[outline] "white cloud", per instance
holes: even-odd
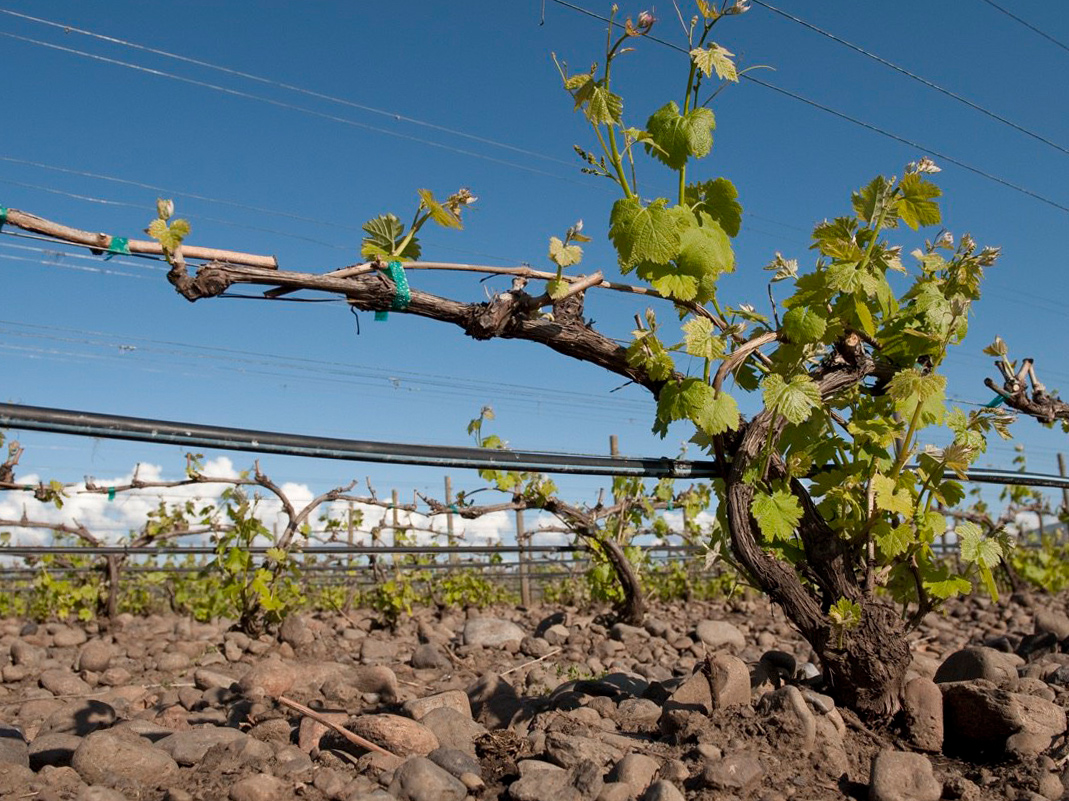
[[[169,506],[182,505],[189,499],[201,503],[217,503],[228,484],[201,484],[178,487],[134,489],[116,493],[110,499],[106,492],[88,492],[84,481],[66,488],[62,508],[57,508],[54,503],[38,501],[31,491],[11,491],[0,494],[0,519],[11,520],[25,519],[39,523],[85,527],[94,537],[107,544],[117,543],[143,528],[150,512],[158,508],[161,500]],[[151,483],[177,479],[166,476],[158,464],[141,463],[128,473],[118,476],[90,477],[91,484],[105,489],[130,484],[136,475],[138,480]],[[2,528],[12,533],[12,544],[29,545],[47,544],[52,541],[52,533],[46,529],[20,527],[16,525]],[[228,457],[209,460],[202,468],[202,475],[224,478],[235,478],[239,474]],[[19,476],[19,482],[27,486],[39,484],[41,477],[35,474]]]
[[[141,529],[162,500],[171,507],[195,500],[197,506],[219,503],[227,484],[203,484],[155,489],[140,489],[117,493],[111,501],[106,493],[86,493],[84,482],[68,488],[62,509],[36,500],[31,492],[0,492],[0,519],[13,520],[26,519],[53,524],[82,525],[104,543],[115,544]],[[515,544],[515,514],[510,511],[497,511],[472,521],[453,515],[454,534],[462,545]],[[381,527],[380,542],[389,546],[395,541],[389,528],[395,511],[380,506],[355,503],[351,506],[358,515],[358,522],[354,527],[354,545],[371,545],[373,528]],[[410,542],[417,545],[446,544],[447,515],[430,515],[399,510],[396,515],[400,526],[409,528]],[[574,540],[571,532],[551,530],[564,528],[560,520],[552,514],[527,511],[524,523],[534,545],[564,545]],[[252,486],[244,489],[257,499],[257,515],[270,531],[282,533],[287,521],[278,498],[263,488]],[[319,539],[324,539],[322,518],[325,514],[343,523],[334,540],[343,543],[347,540],[345,524],[351,504],[338,500],[315,509],[305,521]],[[2,530],[12,532],[12,544],[29,545],[47,544],[53,540],[50,530],[3,526]],[[286,482],[279,486],[298,512],[317,495],[306,483]],[[208,461],[201,470],[202,475],[236,479],[240,473],[226,456]],[[147,482],[174,480],[159,465],[143,463],[136,467],[137,478]],[[122,475],[92,478],[94,485],[104,487],[130,484],[136,471]],[[662,514],[672,533],[682,532],[682,510]],[[695,520],[704,527],[711,525],[715,516],[703,510]],[[19,480],[30,486],[41,480],[35,475],[24,475]]]
[[[464,545],[491,545],[513,540],[515,531],[512,514],[501,511],[490,514],[474,520],[466,520],[457,515],[453,516],[454,536]],[[446,514],[430,515],[404,510],[397,510],[397,522],[400,527],[410,529],[410,538],[416,545],[445,544],[447,540],[448,522]],[[392,528],[394,511],[380,506],[355,503],[351,507],[360,514],[360,523],[354,527],[354,544],[370,545],[373,528],[381,527],[385,529],[379,534],[385,545],[393,542]],[[343,522],[347,519],[349,503],[339,501],[329,505],[327,510],[331,516]],[[345,539],[344,528],[338,539]],[[313,525],[318,528],[318,513]]]

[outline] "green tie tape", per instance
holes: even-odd
[[[111,236],[109,247],[104,257],[108,261],[116,255],[131,255],[128,244],[129,240],[125,237]]]
[[[0,229],[2,229],[4,225],[7,221],[8,212],[8,208],[0,205]]]
[[[405,272],[400,261],[391,261],[387,267],[387,273],[395,286],[395,294],[391,303],[391,311],[404,311],[408,308],[411,298],[411,293]],[[387,321],[389,312],[384,311],[376,311],[374,319],[378,321]]]
[[[996,408],[1001,405],[1005,402],[1005,398],[1000,395],[995,396],[991,401],[984,405],[985,408]]]
[[[107,488],[107,499],[110,503],[110,501],[114,501],[116,494],[116,490],[114,486]]]

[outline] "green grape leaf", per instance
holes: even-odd
[[[682,327],[684,334],[684,348],[686,353],[699,358],[718,359],[724,355],[726,348],[726,344],[723,338],[717,334],[711,321],[703,317],[694,317],[687,321]]]
[[[627,349],[627,363],[633,367],[644,369],[653,380],[662,381],[668,379],[673,373],[675,365],[671,356],[657,337],[648,331],[636,331],[635,339]]]
[[[991,570],[987,565],[979,565],[978,570],[982,580],[993,600],[997,603],[999,599],[998,587]]]
[[[238,548],[232,548],[227,551],[224,561],[224,569],[230,573],[238,573],[244,570],[247,554]]]
[[[565,296],[569,288],[569,282],[559,279],[554,279],[546,282],[546,292],[552,300],[557,300]]]
[[[989,568],[998,564],[1002,557],[1002,549],[997,540],[985,537],[981,529],[977,524],[970,521],[956,523],[955,530],[960,546],[961,558],[965,561]]]
[[[827,326],[827,322],[824,316],[809,308],[803,307],[795,307],[785,313],[782,324],[783,330],[789,340],[795,344],[805,344],[819,342],[825,333]]]
[[[366,234],[362,241],[361,255],[367,258],[378,256],[386,258],[397,258],[414,261],[419,259],[422,251],[416,237],[412,238],[401,253],[394,253],[404,234],[404,225],[394,214],[385,214],[368,221],[362,227]]]
[[[875,337],[876,333],[876,329],[875,322],[870,309],[864,299],[859,301],[856,296],[852,305],[861,328],[864,333],[870,337]]]
[[[586,117],[594,124],[622,124],[623,98],[605,89],[602,85],[598,84],[592,93],[591,98],[586,110]]]
[[[666,297],[683,301],[689,301],[697,298],[699,282],[697,278],[690,274],[672,272],[668,271],[658,275],[650,281],[653,288]]]
[[[826,269],[827,284],[828,288],[847,294],[852,294],[863,291],[863,279],[862,272],[858,270],[855,262],[835,262]]]
[[[802,517],[802,510],[797,498],[785,489],[776,489],[771,494],[761,491],[757,491],[751,504],[751,513],[756,521],[765,540],[771,542],[790,539]]]
[[[844,629],[849,629],[854,628],[859,625],[862,619],[862,609],[859,603],[850,600],[846,598],[840,598],[835,604],[830,606],[828,613],[829,617],[835,626]]]
[[[576,92],[584,87],[592,78],[591,73],[579,73],[569,77],[564,81],[564,85],[567,90],[571,92]],[[576,107],[578,108],[578,102]]]
[[[622,119],[623,101],[621,97],[607,90],[603,81],[586,80],[582,82],[574,93],[575,103],[575,109],[584,106],[584,114],[593,125],[609,125],[620,124]]]
[[[916,368],[898,372],[888,384],[888,391],[895,404],[896,410],[908,419],[914,412],[917,402],[921,403],[920,423],[926,424],[937,422],[943,417],[946,382],[946,377],[935,373],[925,373]]]
[[[904,523],[894,527],[881,520],[882,526],[878,524],[874,528],[874,538],[881,553],[886,559],[893,559],[907,552],[910,546],[914,541],[913,531],[909,525]]]
[[[788,383],[778,374],[772,373],[767,376],[761,384],[765,406],[787,418],[789,422],[796,424],[804,422],[821,403],[819,388],[807,375],[801,374],[793,376]]]
[[[631,141],[639,143],[646,143],[653,144],[654,148],[658,146],[653,141],[653,137],[646,131],[634,127],[630,127],[623,130],[624,135]]]
[[[669,383],[662,389],[658,399],[658,416],[669,422],[678,420],[689,419],[696,416],[704,404],[706,390],[712,393],[712,388],[703,381],[695,378],[689,378],[682,381]]]
[[[712,180],[688,185],[685,190],[685,201],[697,215],[704,212],[717,222],[728,236],[734,238],[739,234],[742,218],[742,206],[737,202],[738,192],[732,182],[722,177]]]
[[[160,241],[168,234],[168,226],[166,221],[160,218],[158,218],[151,221],[147,229],[149,236],[158,241]]]
[[[583,253],[582,248],[577,245],[565,245],[558,237],[552,236],[550,240],[548,256],[555,263],[562,268],[574,265],[581,261]]]
[[[709,216],[702,215],[700,226],[689,226],[681,232],[679,253],[677,261],[680,270],[696,277],[708,276],[717,277],[734,269],[734,255],[729,238],[719,224]]]
[[[695,421],[700,430],[709,436],[715,436],[738,428],[740,419],[739,408],[734,398],[723,391],[718,393],[714,391],[706,397]]]
[[[961,480],[967,480],[966,472],[978,452],[982,451],[986,445],[982,436],[976,432],[969,432],[963,435],[963,439],[957,439],[942,450],[942,460],[945,467],[955,473]],[[979,437],[979,444],[975,439]]]
[[[681,115],[678,106],[673,100],[651,115],[645,128],[659,148],[652,148],[649,144],[645,145],[647,152],[672,169],[681,169],[690,157],[703,157],[709,153],[713,144],[712,132],[715,128],[715,118],[711,110],[703,107],[691,110],[685,115]]]
[[[654,264],[665,264],[679,255],[682,228],[688,224],[685,218],[677,212],[678,207],[666,208],[667,200],[660,198],[645,206],[636,198],[622,198],[614,203],[610,217],[609,235],[618,253],[619,264],[623,273],[630,272],[639,262],[650,262]],[[685,217],[691,217],[688,211]]]
[[[866,224],[870,224],[878,218],[887,201],[888,195],[888,181],[882,176],[876,176],[870,183],[852,195],[852,204],[859,219]],[[885,218],[884,224],[888,227],[895,227],[886,224],[891,221]]]
[[[899,185],[901,196],[897,202],[896,211],[909,228],[916,230],[921,226],[936,225],[942,220],[938,204],[932,199],[941,196],[941,190],[933,183],[926,180],[918,173],[913,173],[903,177]]]
[[[884,475],[878,474],[873,477],[872,482],[876,505],[878,509],[905,516],[911,516],[914,510],[914,504],[910,492],[906,489],[898,489],[895,479]]]
[[[923,314],[935,329],[941,335],[947,332],[955,317],[951,302],[944,294],[940,282],[935,280],[929,280],[916,285],[910,293],[912,297],[914,310]]]
[[[930,596],[940,600],[946,600],[955,596],[971,592],[972,586],[968,580],[960,576],[951,574],[948,568],[943,567],[936,570],[932,578],[925,578],[922,583],[925,589]]]
[[[670,382],[662,389],[658,398],[657,415],[653,431],[664,436],[670,423],[679,420],[690,420],[707,434],[713,435],[738,426],[739,419],[738,408],[733,398],[722,392],[718,396],[711,386],[701,379],[688,378],[678,382]]]
[[[169,227],[170,233],[179,243],[190,233],[191,227],[190,223],[185,218],[176,218],[170,222]]]
[[[834,260],[833,266],[837,266],[855,268],[864,256],[863,252],[854,240],[830,238],[823,240],[818,240],[819,248],[822,254]]]
[[[937,536],[941,536],[946,530],[946,519],[942,514],[935,510],[931,510],[923,514],[918,514],[914,521],[919,537],[925,542],[931,544]]]
[[[261,594],[258,599],[261,607],[265,612],[276,612],[282,609],[285,605],[282,599],[268,592],[265,594]]]
[[[255,571],[253,579],[248,588],[261,597],[261,600],[270,596],[270,590],[268,584],[271,574],[267,569],[260,568]]]
[[[690,51],[690,55],[695,65],[706,77],[710,77],[714,70],[720,79],[734,82],[738,82],[738,76],[735,64],[731,59],[734,54],[713,42],[706,49],[696,48]]]
[[[447,228],[462,229],[462,224],[460,218],[453,212],[448,209],[434,198],[433,194],[429,190],[423,189],[417,190],[422,202],[422,206],[429,212],[431,219],[441,226]]]
[[[172,256],[190,230],[190,223],[184,219],[175,219],[168,223],[159,217],[151,222],[146,230],[149,235],[159,243],[161,247],[168,256]]]
[[[1008,355],[1008,347],[1005,341],[1000,336],[996,336],[992,344],[984,348],[982,352],[985,354],[995,357],[1004,357]]]

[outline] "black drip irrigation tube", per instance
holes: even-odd
[[[223,427],[4,403],[0,405],[0,427],[82,436],[239,451],[364,462],[402,464],[443,468],[502,469],[568,474],[687,479],[710,479],[720,475],[715,462],[708,460],[681,460],[664,457],[612,457],[544,452],[502,450],[468,447],[448,447],[332,438]],[[967,482],[1069,489],[1069,477],[974,467],[966,472]]]
[[[713,461],[688,461],[665,458],[627,458],[489,449],[472,447],[446,447],[332,438],[213,426],[4,403],[0,405],[0,427],[84,436],[196,447],[342,460],[452,468],[499,469],[557,473],[664,478],[712,478],[717,472]]]

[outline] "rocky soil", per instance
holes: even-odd
[[[773,801],[850,798],[895,801],[1066,798],[1066,709],[1069,704],[1069,624],[1064,599],[1017,597],[997,604],[978,598],[927,618],[913,639],[914,662],[901,713],[891,728],[872,730],[822,692],[809,648],[764,600],[654,607],[644,628],[606,624],[590,610],[547,608],[419,612],[393,632],[378,628],[369,614],[290,618],[276,635],[251,639],[221,623],[206,625],[175,617],[119,618],[110,626],[0,622],[0,798],[25,800],[218,799],[269,801],[273,799],[419,801],[508,798],[518,801],[670,801],[695,798]],[[338,730],[356,734],[368,747],[356,744]]]

